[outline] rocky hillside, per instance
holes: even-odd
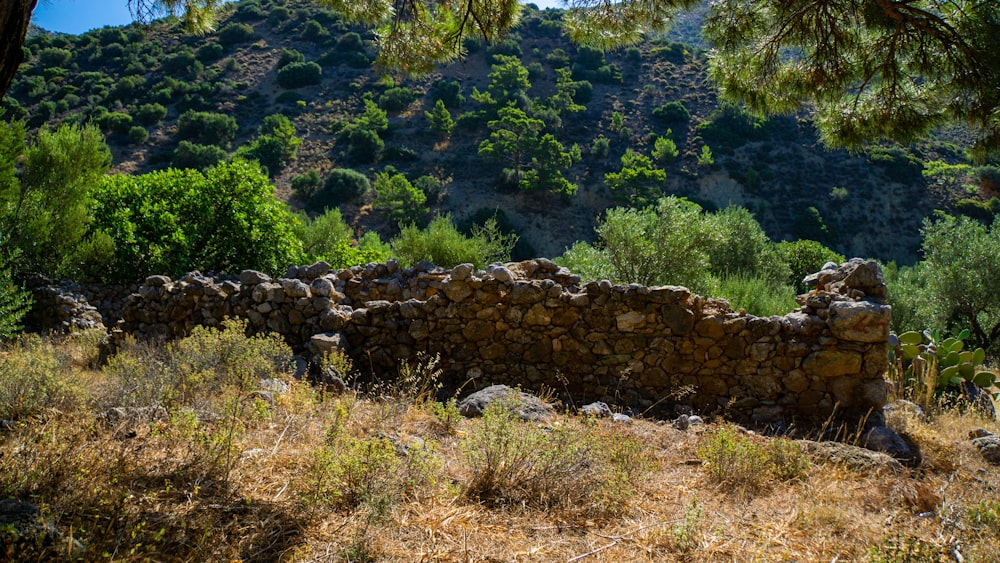
[[[626,149],[650,156],[657,138],[669,135],[679,152],[657,164],[667,171],[661,192],[686,196],[708,208],[741,205],[752,211],[773,239],[815,238],[844,254],[910,262],[917,258],[921,220],[939,208],[991,218],[996,207],[988,203],[1000,171],[996,166],[974,167],[965,164],[960,130],[910,148],[877,147],[862,155],[822,148],[807,116],[759,119],[734,108],[721,108],[706,75],[705,53],[665,37],[653,37],[634,48],[608,53],[573,46],[560,32],[561,11],[527,8],[521,25],[508,41],[492,46],[467,42],[467,58],[423,77],[394,76],[372,66],[375,50],[370,32],[343,24],[335,13],[298,0],[245,0],[228,6],[215,34],[199,37],[185,34],[176,20],[160,20],[147,27],[106,28],[78,36],[38,33],[27,42],[27,61],[3,103],[7,117],[24,118],[34,127],[92,120],[105,129],[117,172],[139,173],[178,164],[181,141],[190,135],[179,122],[184,112],[199,111],[233,116],[237,126],[234,137],[209,144],[232,155],[252,143],[265,116],[277,113],[290,117],[302,142],[295,160],[270,170],[280,198],[302,208],[291,187],[293,178],[315,170],[321,180],[334,168],[351,168],[370,178],[390,167],[412,179],[427,176],[436,179],[426,191],[431,214],[450,213],[457,222],[501,210],[533,255],[556,256],[576,240],[593,240],[595,223],[605,208],[626,203],[608,188],[604,174],[619,171]],[[567,149],[578,144],[582,158],[561,172],[578,189],[573,196],[521,190],[502,180],[505,163],[479,154],[480,143],[489,137],[496,109],[473,92],[491,92],[491,65],[503,63],[502,55],[517,57],[530,85],[511,93],[510,101],[544,123],[544,128]],[[388,128],[378,134],[382,145],[367,152],[353,147],[345,133],[364,110],[369,99],[388,113]],[[372,209],[369,196],[340,205],[358,229],[392,234],[398,226]],[[446,101],[456,125],[450,136],[432,131],[426,114],[439,98]],[[568,90],[582,111],[569,112],[558,97],[560,68],[572,70]],[[683,38],[696,39],[697,20],[683,23]],[[288,65],[294,65],[306,75],[292,76]]]

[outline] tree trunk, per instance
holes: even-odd
[[[0,37],[4,38],[0,42],[0,99],[6,93],[23,58],[22,46],[25,40],[33,9],[34,9],[38,0],[0,0]]]

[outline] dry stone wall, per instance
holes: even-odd
[[[439,354],[449,384],[482,387],[499,382],[535,390],[548,389],[579,404],[597,400],[654,411],[676,403],[689,404],[706,413],[720,412],[745,421],[821,423],[836,412],[849,418],[880,410],[886,399],[886,346],[890,313],[878,264],[855,260],[811,276],[816,289],[798,299],[802,307],[786,315],[761,318],[732,311],[726,301],[703,298],[682,287],[623,286],[604,281],[581,284],[579,277],[547,260],[541,259],[474,270],[469,264],[445,271],[425,263],[403,270],[394,261],[332,272],[325,262],[291,269],[284,279],[273,279],[252,270],[230,279],[189,274],[178,280],[152,275],[130,297],[118,326],[121,331],[148,338],[179,338],[198,325],[216,325],[228,317],[247,319],[252,330],[278,332],[306,358],[341,345],[359,368],[381,378],[394,375],[401,359],[413,360],[418,353]]]

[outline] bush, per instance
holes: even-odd
[[[10,268],[3,252],[0,252],[0,342],[10,339],[22,329],[21,321],[31,305],[31,295],[14,282]],[[0,237],[0,249],[4,248],[2,237]],[[0,398],[0,406],[5,401]]]
[[[196,54],[198,59],[202,61],[209,62],[215,61],[222,57],[224,50],[223,46],[220,43],[212,42],[204,45],[198,49]]]
[[[249,25],[241,23],[230,23],[218,31],[218,40],[221,45],[228,46],[248,41],[254,37],[253,29]]]
[[[590,149],[590,155],[592,158],[603,159],[608,157],[609,153],[609,140],[601,134],[593,140]]]
[[[712,479],[733,491],[751,496],[767,488],[771,479],[786,481],[803,477],[808,470],[809,464],[800,447],[793,442],[780,438],[770,439],[745,436],[732,426],[726,426],[707,434],[698,452],[698,456],[704,463]]]
[[[225,160],[228,156],[227,152],[216,145],[204,145],[193,143],[189,141],[181,141],[173,153],[171,164],[172,168],[183,169],[205,170]]]
[[[349,32],[340,36],[336,42],[335,49],[342,52],[364,52],[364,44],[360,35],[355,32]]]
[[[910,184],[922,182],[923,177],[923,162],[918,158],[905,149],[897,147],[886,148],[882,147],[874,147],[869,152],[869,157],[873,163],[882,168],[890,181],[902,184]]]
[[[306,21],[301,34],[301,39],[317,43],[323,42],[330,37],[330,33],[316,20],[311,19]]]
[[[111,112],[106,114],[99,120],[99,124],[102,129],[106,131],[118,134],[126,134],[132,126],[132,118],[128,113]]]
[[[39,64],[45,67],[51,68],[60,67],[64,67],[72,60],[73,54],[69,50],[57,48],[46,48],[39,51]]]
[[[749,314],[756,316],[763,317],[774,315],[784,315],[794,310],[798,306],[795,300],[796,291],[792,285],[778,284],[773,280],[744,274],[723,275],[717,282],[711,294],[716,297],[726,299],[735,310],[743,309]]]
[[[336,168],[330,172],[325,181],[322,189],[311,196],[306,203],[307,209],[320,211],[326,209],[333,209],[344,203],[353,202],[366,198],[371,189],[371,184],[367,177],[360,173],[350,169]]]
[[[652,117],[663,124],[668,125],[680,122],[687,122],[690,118],[690,114],[686,107],[679,101],[672,101],[658,107],[653,110]]]
[[[301,245],[293,231],[295,220],[284,204],[274,198],[274,188],[256,165],[241,159],[212,167],[204,173],[192,170],[170,170],[130,176],[106,176],[94,196],[92,231],[104,231],[114,242],[115,254],[109,277],[118,281],[130,282],[155,273],[176,275],[193,270],[236,272],[245,269],[256,269],[277,275],[301,259]]]
[[[345,139],[347,143],[347,155],[349,159],[356,163],[363,164],[376,162],[380,159],[382,151],[384,147],[384,143],[376,132],[366,128],[354,126],[349,129],[345,135]]]
[[[279,70],[277,76],[278,83],[282,88],[290,89],[319,84],[321,80],[322,68],[316,62],[294,62],[286,65]]]
[[[38,335],[24,335],[16,344],[6,349],[4,360],[0,364],[0,420],[20,420],[40,414],[46,409],[60,406],[71,396],[56,352],[51,346],[44,343]]]
[[[323,182],[317,171],[313,169],[304,174],[297,175],[291,179],[291,187],[297,199],[304,202],[313,196],[319,189],[322,186]]]
[[[226,149],[234,139],[238,127],[235,119],[227,115],[189,110],[179,116],[177,124],[177,133],[179,138],[209,145],[215,145]]]
[[[430,100],[434,102],[441,100],[447,108],[456,108],[464,104],[465,98],[461,93],[461,84],[455,80],[447,80],[441,79],[434,83],[430,91]]]
[[[166,117],[167,113],[166,107],[158,103],[148,103],[140,106],[135,112],[135,120],[140,124],[146,126],[155,125],[159,123]]]
[[[305,58],[304,54],[294,49],[282,49],[277,65],[277,69],[280,69],[291,63],[300,63],[305,62]]]
[[[128,136],[130,143],[137,145],[143,144],[148,140],[149,134],[146,128],[141,126],[132,126],[128,132]]]
[[[518,419],[516,396],[502,401],[496,401],[487,406],[482,417],[460,444],[471,474],[464,492],[466,496],[495,505],[530,506],[542,508],[564,508],[592,514],[615,514],[623,511],[645,477],[654,467],[645,448],[639,440],[623,433],[601,432],[590,427],[563,425],[552,428],[542,428]]]
[[[395,87],[389,89],[379,97],[379,106],[388,111],[398,112],[404,109],[412,103],[417,97],[410,88],[404,87]]]
[[[809,289],[801,283],[805,276],[819,271],[826,262],[833,262],[839,265],[845,261],[845,257],[816,241],[803,239],[794,241],[781,241],[775,244],[775,249],[782,262],[788,265],[790,273],[785,283],[794,285],[797,293],[804,293]]]
[[[404,175],[383,172],[376,175],[376,179],[374,183],[375,198],[372,205],[375,210],[397,223],[412,223],[418,221],[427,213],[426,200],[426,195],[418,189],[414,187]]]
[[[509,260],[511,250],[516,242],[516,236],[502,233],[494,220],[479,228],[474,228],[470,235],[466,236],[457,230],[449,215],[435,217],[426,229],[421,230],[413,225],[404,227],[398,236],[390,242],[393,255],[405,266],[410,266],[422,260],[426,260],[438,266],[449,268],[464,263],[473,263],[478,269],[494,262],[505,262]]]
[[[390,257],[389,246],[382,242],[377,233],[369,231],[354,245],[354,230],[344,221],[340,210],[334,208],[313,219],[301,214],[297,232],[303,246],[303,252],[307,262],[325,260],[334,268],[343,268],[375,262],[383,262]]]
[[[187,71],[198,62],[195,53],[189,48],[185,48],[168,55],[162,59],[162,70],[169,75],[182,73]]]

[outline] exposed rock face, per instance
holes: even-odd
[[[136,289],[125,306],[118,329],[141,338],[178,338],[200,325],[217,326],[224,318],[245,318],[253,331],[275,331],[306,358],[340,348],[373,374],[394,373],[401,359],[415,360],[417,352],[440,355],[447,382],[459,386],[472,377],[478,386],[497,384],[520,385],[527,389],[554,388],[574,397],[644,409],[671,405],[662,399],[685,387],[696,391],[689,403],[703,413],[725,410],[729,416],[751,422],[800,421],[820,424],[836,411],[861,417],[870,410],[879,412],[886,399],[885,383],[887,326],[891,309],[884,304],[884,286],[877,263],[854,260],[811,276],[818,289],[799,297],[800,308],[786,315],[760,318],[733,312],[724,300],[703,298],[682,287],[616,286],[605,280],[582,285],[579,277],[545,259],[491,266],[484,272],[467,264],[446,271],[425,262],[404,270],[394,261],[332,272],[323,264],[290,268],[288,277],[276,281],[258,272],[245,271],[237,278],[208,278],[195,272],[173,282],[156,275]]]

